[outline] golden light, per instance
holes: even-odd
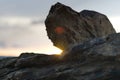
[[[41,47],[36,47],[32,48],[34,47],[30,48],[12,48],[0,49],[0,56],[18,56],[22,53],[28,52],[26,53],[32,53],[45,54],[52,55],[53,54],[60,55],[62,53],[62,49],[61,51],[60,49],[53,46],[49,47],[45,47],[39,48]]]
[[[54,47],[49,48],[51,47],[47,48],[44,48],[40,51],[43,53],[50,55],[55,54],[60,55],[62,52],[62,50],[58,48],[53,46]]]

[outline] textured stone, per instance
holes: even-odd
[[[53,55],[36,54],[32,53],[22,53],[19,57],[5,58],[0,60],[0,80],[119,80],[120,78],[120,33],[114,33],[116,34],[112,34],[104,38],[97,38],[87,41],[86,41],[83,43],[75,45],[71,48],[71,50],[65,52],[69,52],[65,56],[61,58],[61,56]]]
[[[110,34],[115,33],[115,31],[112,25],[106,16],[102,14],[95,11],[85,10],[84,10],[79,13],[75,11],[71,8],[67,6],[60,3],[56,3],[56,4],[52,6],[47,17],[45,21],[47,33],[49,38],[50,38],[54,45],[55,46],[63,50],[64,50],[72,45],[79,43],[81,43],[88,40],[98,37],[104,37]]]
[[[105,56],[115,56],[120,55],[120,48],[119,50],[120,46],[120,33],[115,34],[117,33],[106,36],[108,37],[102,38],[95,38],[91,40],[87,41],[86,41],[83,43],[75,45],[70,48],[69,48],[65,51],[63,53],[62,58],[63,56],[66,60],[66,58],[74,60],[73,59],[72,57],[71,59],[71,56],[74,57],[75,60],[78,60],[79,58],[83,59],[81,58],[86,58],[84,57],[89,55],[96,56],[102,56],[100,55]]]

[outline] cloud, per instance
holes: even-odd
[[[0,25],[4,25],[13,26],[22,26],[29,25],[33,19],[34,18],[25,17],[11,16],[7,17],[1,17],[0,20]]]
[[[1,47],[6,48],[10,47],[15,48],[22,47],[20,48],[24,47],[28,47],[32,46],[31,47],[35,46],[44,45],[48,44],[50,42],[45,42],[48,40],[47,35],[45,30],[45,26],[43,24],[43,20],[41,20],[38,18],[21,17],[20,17],[2,17],[0,20],[0,41],[4,41],[0,43],[1,45]]]
[[[12,27],[6,26],[4,27],[0,27],[0,44],[1,48],[15,47],[22,46],[18,43],[20,42],[20,38],[22,39],[26,36],[26,32],[27,33],[30,31],[26,29],[26,30],[20,27]],[[22,43],[22,42],[21,41],[21,43]]]
[[[4,41],[0,41],[0,48],[6,48],[7,46],[5,42]]]
[[[43,24],[44,22],[44,20],[39,20],[41,19],[37,20],[34,20],[30,23],[34,25],[39,24]]]

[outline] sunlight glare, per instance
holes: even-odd
[[[53,54],[60,55],[62,52],[63,51],[56,47],[52,46],[50,47],[46,47],[40,48],[38,47],[34,48],[36,47],[32,48],[12,48],[0,49],[0,56],[18,56],[22,53],[32,53],[45,54],[52,55]]]
[[[40,50],[41,52],[49,55],[55,54],[60,55],[62,52],[62,50],[58,48],[53,46],[54,47],[49,48],[45,48],[42,50]]]

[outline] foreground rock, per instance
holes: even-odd
[[[72,45],[84,42],[85,41],[98,37],[104,37],[110,34],[115,33],[115,31],[112,25],[106,16],[100,13],[94,11],[84,10],[79,13],[75,11],[69,7],[64,5],[60,3],[58,3],[52,6],[48,15],[45,22],[46,26],[47,33],[49,38],[50,38],[54,45],[55,46],[62,49],[63,50],[64,50]]]
[[[49,55],[28,53],[24,53],[19,56],[20,57],[15,57],[5,58],[0,60],[0,80],[119,80],[120,78],[120,33],[116,33],[116,34],[109,35],[108,37],[104,38],[96,38],[92,40],[88,41],[85,42],[72,47],[71,50],[67,51],[68,53],[63,57],[55,55]]]

